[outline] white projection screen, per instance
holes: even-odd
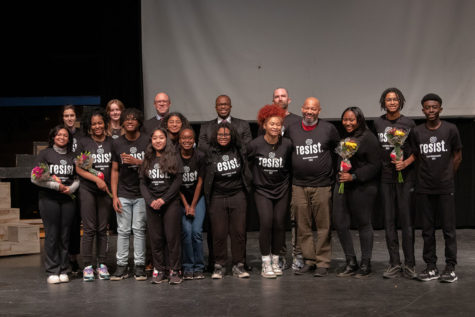
[[[343,109],[349,106],[360,106],[368,119],[380,116],[379,96],[386,87],[399,87],[407,98],[403,114],[413,117],[422,117],[420,100],[425,93],[434,92],[443,98],[443,115],[453,117],[475,117],[475,0],[336,0],[332,1],[238,0],[142,0],[142,46],[145,113],[148,118],[155,114],[153,103],[155,94],[160,91],[168,92],[172,100],[172,111],[179,111],[195,122],[215,118],[214,100],[219,94],[228,94],[232,100],[234,116],[255,121],[257,110],[262,106],[271,102],[273,89],[279,87],[288,88],[292,102],[288,108],[297,114],[306,97],[315,96],[320,99],[322,107],[321,117],[329,119],[339,118]]]

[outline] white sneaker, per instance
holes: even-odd
[[[59,277],[60,282],[63,283],[68,283],[70,281],[68,275],[66,274],[60,274]]]
[[[282,273],[282,269],[279,264],[279,256],[277,255],[272,255],[272,269],[276,276],[282,276],[283,272]]]
[[[271,264],[271,256],[262,256],[262,270],[261,275],[262,277],[271,279],[276,278],[276,275],[273,270],[273,266]]]
[[[60,279],[58,275],[50,275],[47,279],[47,283],[50,284],[56,284],[60,283]]]

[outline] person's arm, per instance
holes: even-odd
[[[416,155],[412,154],[405,160],[401,160],[403,159],[396,161],[392,161],[393,165],[394,164],[397,171],[401,171],[408,167],[410,165],[415,161],[415,156]]]
[[[179,192],[181,184],[182,184],[182,173],[177,173],[174,178],[173,182],[172,183],[164,194],[161,198],[164,202],[165,203],[167,203]]]
[[[36,185],[40,187],[41,187],[58,191],[60,191],[60,185],[63,185],[59,183],[54,181],[40,181],[31,177],[31,182]]]
[[[132,156],[133,155],[123,153],[121,156],[123,164],[137,165],[141,165],[143,161]]]
[[[203,178],[200,176],[198,179],[194,194],[192,202],[190,206],[189,207],[189,213],[193,215],[195,214],[195,209],[198,202],[200,198],[202,189],[203,182]]]
[[[83,169],[76,164],[76,173],[83,178],[92,182],[96,184],[99,189],[103,191],[108,191],[107,185],[103,180],[89,172]]]
[[[350,174],[354,174],[351,180],[361,182],[366,182],[374,178],[379,173],[381,161],[380,153],[379,148],[379,143],[375,136],[369,131],[366,132],[368,133],[367,137],[363,138],[361,147],[357,151],[363,151],[365,156],[366,164],[358,168],[354,171],[350,170]]]
[[[186,212],[188,213],[188,210],[190,206],[187,201],[186,198],[182,192],[180,192],[179,195],[184,207],[185,207]]]
[[[462,150],[458,150],[453,152],[453,163],[454,173],[457,172],[458,169],[462,161]]]
[[[119,168],[119,164],[120,163],[112,161],[111,174],[111,188],[113,199],[113,206],[114,210],[118,213],[122,213],[122,205],[118,197],[118,188]]]

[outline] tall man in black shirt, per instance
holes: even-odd
[[[157,114],[151,118],[145,121],[142,128],[143,133],[148,136],[152,134],[154,130],[160,126],[160,120],[164,117],[169,113],[169,109],[171,104],[171,99],[167,94],[163,92],[159,92],[154,99],[154,106],[156,110]]]
[[[455,273],[455,266],[457,262],[456,222],[455,215],[454,188],[454,176],[462,160],[462,146],[458,129],[454,124],[439,119],[439,115],[442,110],[442,100],[437,94],[427,94],[421,101],[422,111],[426,117],[426,122],[416,127],[413,132],[411,141],[417,149],[418,166],[416,183],[417,207],[422,216],[422,234],[424,242],[423,253],[423,258],[427,265],[426,269],[419,274],[418,278],[422,281],[427,281],[438,279],[442,282],[453,282],[458,279]],[[442,229],[444,234],[445,246],[446,268],[440,276],[436,264],[437,260],[436,251],[435,228],[435,214],[440,215]]]
[[[331,258],[330,214],[331,204],[331,186],[334,181],[333,154],[339,139],[338,130],[330,123],[318,118],[321,109],[319,99],[311,97],[306,99],[302,109],[303,120],[290,126],[288,130],[288,136],[293,142],[292,165],[293,176],[292,181],[292,192],[291,209],[297,225],[297,243],[301,248],[305,264],[301,269],[295,271],[296,274],[302,274],[312,271],[317,266],[314,276],[324,276],[328,274]],[[315,245],[312,230],[312,224],[314,220],[317,228],[317,241]]]
[[[296,122],[300,122],[301,121],[301,117],[288,111],[288,106],[291,102],[292,101],[286,88],[276,88],[273,93],[273,103],[277,105],[278,105],[285,110],[286,110],[286,114],[284,118],[283,126],[282,130],[282,134],[284,134],[289,126],[294,123]]]

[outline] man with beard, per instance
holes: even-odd
[[[273,95],[273,103],[279,106],[283,109],[286,110],[286,114],[284,118],[282,133],[284,134],[290,125],[291,125],[296,122],[300,122],[301,121],[301,117],[288,111],[288,106],[291,102],[292,101],[286,88],[278,88],[274,90]]]
[[[297,227],[297,245],[300,246],[305,263],[303,267],[293,272],[298,275],[304,274],[315,270],[314,276],[318,277],[327,276],[331,258],[330,214],[331,208],[331,186],[334,181],[333,155],[335,147],[339,141],[339,133],[331,123],[318,118],[321,110],[319,99],[309,96],[302,107],[302,121],[291,125],[288,129],[288,136],[293,142],[292,165],[293,176],[292,185],[291,213],[295,220]],[[315,245],[312,229],[312,222],[315,221],[317,232],[317,240]]]

